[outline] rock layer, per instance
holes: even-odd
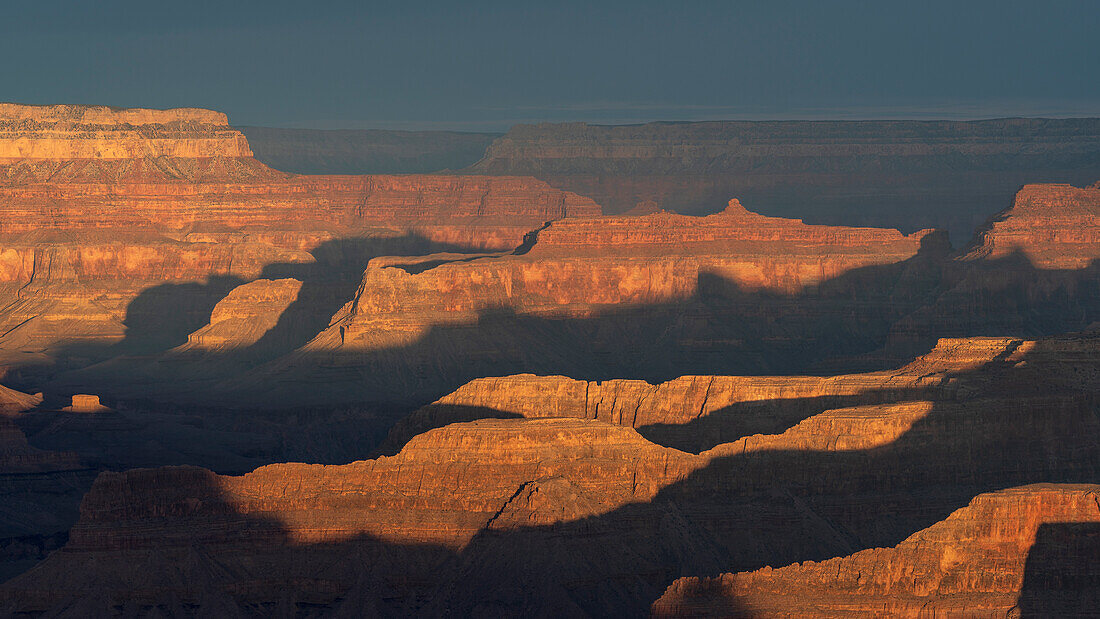
[[[1044,269],[1081,269],[1087,267],[1100,257],[1100,183],[1086,188],[1079,188],[1068,185],[1027,185],[1019,191],[1012,206],[994,217],[979,234],[969,257],[1002,258],[1016,252],[1022,253],[1033,264]]]
[[[411,176],[349,176],[303,177],[275,171],[254,160],[245,138],[228,125],[224,114],[196,109],[162,110],[122,109],[88,106],[28,106],[2,104],[0,116],[0,368],[13,368],[22,384],[42,387],[41,374],[101,360],[120,344],[127,352],[172,348],[207,320],[211,306],[235,285],[286,271],[301,271],[300,265],[326,260],[330,279],[358,277],[369,259],[382,253],[419,253],[444,250],[513,250],[529,232],[557,218],[600,214],[598,205],[530,178]],[[146,316],[147,308],[164,311],[166,297],[179,316]]]
[[[0,107],[0,159],[37,159],[60,160],[87,159],[135,159],[147,157],[194,158],[224,157],[239,158],[251,157],[252,153],[244,136],[229,127],[225,114],[208,110],[189,108],[165,110],[113,108],[102,106],[62,105],[32,106],[4,103]]]
[[[66,548],[0,589],[8,611],[43,612],[94,605],[101,613],[120,609],[244,607],[272,611],[278,607],[360,611],[367,602],[381,614],[497,611],[507,615],[539,608],[550,614],[642,613],[678,576],[742,571],[849,555],[862,549],[899,544],[914,531],[929,527],[985,491],[1038,482],[1074,482],[1097,475],[1096,414],[1097,339],[1079,336],[1037,341],[983,340],[950,341],[900,375],[925,371],[936,389],[901,390],[874,404],[856,399],[811,415],[781,432],[743,437],[694,455],[652,443],[630,428],[592,418],[493,419],[453,424],[417,435],[395,456],[341,466],[286,464],[267,466],[241,477],[225,477],[189,467],[102,474],[82,505],[82,518]],[[1010,578],[986,582],[999,596],[1016,594]],[[882,377],[836,377],[865,387]],[[951,573],[978,574],[960,554],[960,566]],[[1029,525],[992,531],[1022,531],[1043,519],[1041,509]],[[672,396],[672,415],[685,407]]]
[[[1090,183],[1095,181],[1100,143],[1100,123],[1095,119],[1004,119],[983,121],[800,121],[660,123],[624,126],[565,124],[518,125],[492,144],[483,160],[469,169],[480,174],[529,174],[596,200],[610,213],[622,213],[644,202],[686,213],[715,212],[732,196],[738,196],[766,214],[803,218],[814,223],[879,226],[911,230],[932,227],[948,229],[956,246],[965,243],[976,226],[1007,203],[1022,184],[1036,182]]]
[[[847,557],[709,578],[679,578],[652,607],[654,616],[689,617],[742,615],[755,617],[926,616],[930,614],[957,616],[1086,616],[1094,612],[1100,597],[1100,485],[1033,485],[981,495],[940,523],[916,533],[893,548],[868,549]],[[1044,565],[1043,558],[1055,560]]]
[[[651,320],[655,329],[664,319],[679,320],[682,306],[716,289],[794,295],[855,269],[898,264],[917,255],[930,232],[905,236],[895,231],[807,226],[798,221],[759,217],[733,200],[725,212],[701,218],[662,213],[632,218],[571,218],[554,222],[537,234],[530,249],[499,257],[437,256],[419,259],[381,258],[370,263],[354,299],[335,315],[331,326],[296,354],[263,371],[304,376],[320,354],[326,357],[326,366],[344,366],[356,372],[378,375],[375,366],[409,367],[411,371],[386,384],[364,382],[350,389],[372,389],[376,397],[388,398],[390,389],[418,397],[439,395],[442,383],[495,374],[507,366],[546,371],[523,356],[541,351],[528,345],[527,320],[560,323],[566,332],[547,345],[587,347],[594,341],[582,332],[599,329],[604,314],[613,325],[599,338],[617,342],[627,338],[614,333],[624,324],[632,330]],[[456,354],[471,360],[437,383],[415,384],[418,366],[436,367],[450,373],[451,359],[436,356]],[[671,345],[691,347],[692,325],[675,325]],[[703,340],[695,346],[708,350],[714,343]],[[736,303],[721,311],[739,311]],[[447,341],[427,345],[436,336]],[[563,370],[586,372],[576,365]]]

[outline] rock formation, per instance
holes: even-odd
[[[281,269],[317,261],[319,251],[356,279],[369,258],[384,253],[515,249],[530,231],[560,217],[600,214],[595,203],[528,178],[414,176],[304,177],[277,172],[254,160],[244,135],[228,126],[225,115],[207,110],[150,110],[79,106],[28,106],[0,105],[0,301],[0,366],[38,372],[88,363],[87,356],[69,352],[76,343],[89,350],[107,348],[130,336],[141,317],[142,295],[177,294],[186,283],[194,290],[175,307],[185,318],[164,343],[170,348],[205,321],[211,306],[233,286]]]
[[[583,381],[560,376],[523,375],[476,379],[437,401],[410,414],[395,425],[381,450],[395,452],[410,438],[433,428],[485,417],[572,417],[630,426],[657,443],[696,453],[746,436],[779,432],[814,414],[851,403],[880,404],[920,394],[928,398],[948,398],[957,387],[948,376],[982,367],[1004,352],[1013,341],[1003,338],[974,338],[963,340],[941,340],[934,350],[901,368],[887,371],[826,377],[806,376],[685,376],[655,385],[638,380]]]
[[[775,433],[746,436],[694,455],[658,445],[624,425],[582,418],[492,419],[453,424],[417,435],[394,456],[340,466],[278,464],[238,477],[217,476],[197,468],[171,468],[102,474],[84,501],[67,547],[0,589],[0,607],[12,612],[55,612],[92,605],[101,612],[225,608],[361,610],[368,601],[380,614],[522,612],[609,614],[643,612],[677,577],[749,570],[852,555],[862,549],[900,544],[913,533],[947,518],[947,530],[957,530],[950,514],[973,500],[972,512],[1030,514],[991,527],[975,519],[974,535],[1003,536],[1014,544],[985,543],[954,555],[950,574],[977,576],[984,561],[1009,566],[1036,525],[1095,510],[1095,489],[1029,489],[1007,502],[975,495],[1037,482],[1065,483],[1095,478],[1099,461],[1095,409],[1098,340],[1090,335],[1035,341],[996,339],[949,341],[902,372],[893,394],[860,392],[884,375],[833,378],[858,394]],[[1006,569],[1005,577],[943,581],[944,593],[974,581],[999,600],[1019,594],[1018,568]],[[890,564],[889,551],[869,551],[884,568],[875,583],[918,569],[943,552],[922,543],[913,563]],[[922,370],[931,389],[900,387]],[[687,408],[673,397],[668,423],[683,423],[675,411]],[[807,398],[792,394],[790,405],[805,408]],[[782,418],[783,398],[770,404]]]
[[[42,404],[42,394],[30,395],[0,385],[0,582],[26,570],[66,542],[68,530],[77,520],[76,506],[96,473],[84,464],[75,453],[40,449],[31,445],[19,424],[20,413]]]
[[[1018,192],[1012,206],[992,218],[985,230],[980,232],[968,258],[1002,258],[1016,252],[1022,253],[1032,264],[1045,269],[1081,269],[1090,266],[1100,255],[1100,184],[1085,188],[1079,188],[1068,185],[1027,185]]]
[[[684,578],[677,580],[653,606],[654,616],[689,617],[742,615],[755,617],[912,616],[938,615],[957,616],[1084,616],[1095,613],[1100,597],[1100,485],[1060,485],[1044,484],[1015,488],[979,496],[941,522],[914,534],[893,548],[868,549],[846,557],[710,578]],[[1041,556],[1055,553],[1058,558]]]
[[[111,108],[102,106],[62,105],[34,106],[0,103],[0,160],[43,160],[177,158],[208,158],[215,157],[248,158],[253,156],[247,142],[239,132],[229,128],[225,114],[208,110],[188,108],[164,110]]]
[[[1097,179],[1096,157],[1100,149],[1100,125],[1096,119],[1007,119],[969,122],[949,121],[804,121],[661,123],[620,126],[573,124],[518,125],[492,144],[482,161],[467,170],[479,173],[532,175],[554,185],[592,198],[611,213],[622,213],[646,201],[686,213],[715,212],[732,196],[738,196],[763,213],[801,218],[816,223],[877,226],[912,230],[935,227],[949,230],[954,243],[960,246],[989,214],[1001,210],[1021,184],[1037,182],[1091,183]]]
[[[224,401],[233,398],[268,406],[362,403],[409,411],[479,377],[522,373],[563,374],[593,380],[626,376],[658,383],[683,374],[744,373],[829,373],[890,367],[929,349],[940,338],[1000,333],[1031,337],[1085,329],[1100,319],[1100,278],[1089,264],[1090,243],[1070,242],[1055,246],[1041,239],[1088,235],[1096,196],[1093,190],[1028,185],[1016,206],[998,219],[982,243],[953,256],[940,235],[926,231],[907,236],[888,230],[817,226],[750,213],[736,199],[721,213],[700,218],[663,212],[631,217],[565,218],[534,232],[511,255],[455,254],[372,259],[355,291],[325,293],[329,313],[303,322],[293,302],[285,311],[261,305],[268,316],[255,324],[282,324],[262,344],[297,341],[297,346],[281,345],[282,356],[267,354],[262,367],[216,368],[209,358],[191,369],[176,363],[167,382],[138,368],[66,376],[66,389],[93,389],[110,380],[114,396],[141,397],[168,394]],[[1034,237],[1017,237],[1012,251],[986,250],[1008,228],[1036,230]],[[240,341],[225,346],[260,354],[251,335],[229,328]],[[190,348],[214,329],[196,323]],[[294,338],[279,339],[290,325],[307,323]],[[1057,263],[1029,260],[1027,252],[1050,255]],[[135,385],[117,382],[112,376],[143,376]],[[1043,202],[1032,195],[1071,195]],[[189,377],[204,381],[202,390],[186,384]],[[1014,224],[1017,213],[1032,223]]]
[[[690,217],[642,205],[627,216],[602,216],[592,200],[529,178],[472,176],[298,176],[272,170],[251,157],[247,141],[216,112],[0,105],[0,280],[0,379],[46,398],[0,389],[0,580],[34,567],[0,586],[0,614],[638,615],[651,609],[663,613],[801,612],[808,599],[823,614],[848,610],[1004,612],[1012,601],[1036,613],[1094,595],[1095,495],[1100,467],[1100,365],[1097,188],[1029,184],[968,248],[955,254],[939,233],[818,225],[750,212],[734,199],[718,214]],[[675,177],[682,166],[745,171],[756,156],[768,155],[777,182],[823,160],[853,177],[909,156],[934,168],[962,153],[977,160],[1005,158],[1027,140],[1073,164],[1096,149],[1092,121],[1001,121],[986,124],[732,125],[706,129],[722,138],[703,147],[657,135],[667,127],[623,128],[609,179]],[[731,138],[779,129],[811,132],[802,142],[742,141],[728,158]],[[592,146],[587,138],[546,158],[585,159]],[[492,169],[516,142],[506,137],[477,169]],[[871,129],[908,140],[895,147],[858,134]]]
[[[834,320],[851,311],[840,302],[831,307],[798,310],[796,298],[852,271],[883,269],[884,286],[902,276],[905,263],[936,244],[931,230],[905,236],[896,231],[815,226],[751,213],[733,199],[723,213],[702,217],[660,213],[639,217],[566,218],[549,224],[513,254],[498,256],[437,255],[418,258],[385,257],[372,260],[353,299],[334,315],[327,328],[300,350],[238,382],[229,382],[224,389],[248,392],[270,404],[294,402],[299,396],[289,392],[273,393],[267,386],[273,378],[287,386],[341,382],[333,396],[404,405],[431,400],[475,377],[521,371],[588,375],[621,345],[656,347],[626,360],[642,367],[604,366],[603,372],[647,377],[708,366],[715,343],[707,321],[735,321],[722,339],[728,343],[740,336],[731,329],[750,331],[747,320],[770,320],[755,302],[717,302],[688,311],[684,308],[705,298],[719,299],[732,294],[771,296],[788,311],[812,312],[814,320]],[[663,335],[648,342],[640,333],[651,329]],[[683,322],[684,310],[699,315],[699,322]],[[605,349],[591,356],[583,352],[595,345]],[[905,315],[889,306],[884,312]]]

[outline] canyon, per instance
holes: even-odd
[[[560,188],[591,197],[609,213],[622,213],[643,204],[690,214],[715,212],[735,195],[765,214],[806,219],[810,223],[898,228],[906,232],[935,227],[949,231],[954,245],[965,244],[974,228],[1005,205],[1020,186],[1029,183],[1068,183],[1079,185],[1095,182],[1100,152],[1100,124],[1094,119],[1012,119],[973,121],[769,121],[681,122],[607,126],[578,123],[518,125],[491,145],[484,158],[465,172],[532,175]]]
[[[0,109],[0,585],[0,614],[19,616],[361,616],[365,615],[744,616],[919,614],[1072,614],[1100,599],[1097,546],[1100,437],[1100,193],[1092,121],[991,121],[983,123],[730,123],[606,128],[578,126],[565,147],[558,127],[520,127],[494,142],[484,160],[462,173],[306,176],[269,168],[219,112],[1,104]],[[1085,181],[1027,184],[987,212],[970,243],[953,247],[943,231],[908,224],[938,217],[938,204],[896,229],[824,223],[831,198],[801,201],[810,217],[781,216],[766,201],[727,193],[718,208],[630,192],[684,166],[715,169],[714,192],[757,159],[776,187],[826,162],[850,181],[904,159],[935,176],[959,155],[1003,180],[1023,168],[1091,173]],[[407,136],[333,136],[350,153],[366,140],[393,140],[415,158],[433,150]],[[620,195],[568,186],[585,170],[612,185],[642,183]],[[455,150],[488,138],[444,136]],[[273,143],[310,136],[268,135]]]
[[[869,584],[852,592],[872,608],[895,574],[921,569],[911,597],[891,598],[900,610],[916,608],[921,595],[956,609],[998,608],[1021,595],[1022,558],[1041,523],[1096,522],[1097,486],[1063,486],[1095,478],[1100,446],[1095,443],[1096,336],[1077,335],[1034,341],[994,338],[945,341],[931,353],[892,373],[832,377],[832,390],[808,385],[777,396],[774,389],[726,391],[708,416],[738,433],[743,410],[788,427],[792,411],[804,418],[780,432],[747,435],[691,454],[643,437],[628,420],[612,415],[580,417],[545,403],[546,384],[570,387],[569,378],[544,379],[544,388],[531,390],[532,377],[504,378],[496,387],[510,417],[459,422],[416,434],[395,455],[338,466],[276,464],[233,478],[191,467],[102,473],[81,505],[81,517],[64,549],[0,588],[0,601],[21,612],[146,612],[307,609],[351,613],[368,600],[379,614],[458,613],[638,614],[657,598],[660,613],[739,607],[740,598],[721,594],[744,580],[751,604],[796,612],[803,597],[829,608],[809,587],[821,582],[842,609],[845,587],[866,575]],[[898,549],[863,551],[804,581],[785,598],[766,593],[782,586],[785,571],[817,569],[810,563],[892,544]],[[752,570],[763,565],[778,569],[713,585],[675,580],[693,574]],[[687,408],[698,391],[679,382],[655,387],[673,407]],[[646,396],[641,390],[603,383],[599,387],[616,393],[619,411]],[[648,422],[683,426],[699,422],[656,405]],[[946,564],[939,560],[952,539],[992,539],[956,552]],[[445,401],[477,403],[471,387]],[[710,377],[711,383],[753,383],[750,378]],[[1016,566],[975,581],[987,566]],[[962,588],[972,594],[968,601],[950,597]],[[1041,481],[1051,485],[996,492]],[[1074,570],[1091,570],[1086,554]]]

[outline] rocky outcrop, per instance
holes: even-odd
[[[594,419],[635,428],[650,440],[695,453],[751,435],[778,432],[820,412],[817,422],[834,423],[834,418],[823,411],[856,403],[876,405],[920,394],[925,398],[944,399],[959,387],[949,377],[987,365],[1015,343],[1005,338],[942,339],[932,351],[898,370],[826,377],[806,376],[685,376],[655,385],[641,380],[582,381],[560,376],[522,375],[476,379],[435,402],[412,413],[394,426],[380,451],[395,452],[409,439],[429,429],[485,417],[522,418],[566,417]],[[834,428],[820,431],[821,440],[830,441],[838,433]],[[815,435],[797,425],[790,430],[797,435]],[[927,413],[918,405],[917,417]],[[775,440],[784,441],[786,435],[777,435]]]
[[[205,110],[133,110],[86,106],[28,106],[2,104],[0,116],[0,368],[15,368],[23,384],[42,387],[40,375],[99,361],[117,352],[149,352],[173,348],[208,321],[210,308],[234,286],[257,278],[282,279],[285,272],[300,276],[305,264],[323,262],[330,280],[358,278],[368,260],[380,254],[515,249],[530,231],[562,217],[600,214],[595,203],[529,178],[410,176],[297,176],[275,171],[253,159],[245,137],[228,126],[224,114]],[[338,281],[324,296],[349,294]],[[308,302],[318,294],[309,281]],[[179,316],[162,315],[169,308]]]
[[[0,599],[7,612],[43,612],[94,604],[103,611],[159,607],[298,608],[359,610],[369,601],[382,614],[498,611],[507,615],[537,607],[554,614],[642,613],[677,577],[749,570],[853,555],[866,548],[893,546],[940,521],[981,493],[1038,482],[1066,483],[1095,477],[1100,456],[1096,443],[1097,338],[1078,336],[1047,340],[960,340],[946,343],[900,375],[926,371],[937,389],[906,390],[817,412],[779,432],[741,437],[694,455],[659,445],[623,425],[582,418],[484,419],[430,430],[413,438],[397,455],[340,466],[289,464],[267,466],[240,477],[228,477],[189,467],[102,474],[85,500],[68,545],[26,574],[0,587]],[[1084,499],[1062,502],[1062,491],[1043,491],[1035,511],[1027,498],[985,511],[1016,511],[1024,525],[975,525],[974,533],[1023,540],[1028,528],[1089,507]],[[975,583],[1015,595],[1012,578],[986,580],[964,562],[1012,548],[993,543],[957,554],[959,579],[942,578],[945,593]],[[869,582],[905,581],[908,567],[926,565],[921,549],[912,564],[900,563]],[[876,377],[834,378],[866,386]],[[941,556],[921,535],[929,556]],[[673,411],[685,408],[672,397]]]
[[[948,229],[956,246],[964,244],[976,226],[1007,203],[1021,185],[1041,179],[1048,182],[1091,183],[1096,179],[1096,157],[1100,149],[1100,125],[1096,119],[1006,119],[983,121],[803,121],[663,123],[623,126],[567,124],[518,125],[492,144],[483,160],[468,170],[484,174],[519,174],[535,176],[559,187],[593,198],[611,213],[622,213],[645,201],[686,213],[715,212],[732,196],[738,196],[764,213],[802,218],[815,223],[876,226],[912,230],[933,227]]]
[[[165,110],[113,108],[102,106],[64,105],[32,106],[4,103],[0,107],[0,159],[42,159],[46,160],[172,158],[252,157],[252,153],[244,136],[229,126],[225,114],[203,109],[184,108]]]
[[[846,557],[708,578],[683,578],[676,581],[653,606],[654,616],[689,617],[742,615],[755,617],[924,616],[929,614],[959,616],[1086,616],[1093,613],[1100,598],[1100,485],[1034,485],[981,495],[940,523],[915,533],[893,548],[868,549]]]
[[[967,258],[1003,258],[1017,252],[1022,254],[1035,266],[1046,269],[1081,269],[1089,266],[1100,257],[1100,186],[1081,188],[1065,185],[1048,185],[1027,185],[1018,192],[1012,206],[995,216],[979,234]]]
[[[208,350],[218,350],[227,347],[245,347],[253,345],[275,326],[288,309],[297,299],[302,286],[302,281],[288,278],[277,280],[260,279],[238,287],[215,305],[210,317],[210,324],[188,336],[188,348]]]
[[[531,245],[504,256],[437,255],[414,259],[395,257],[378,258],[369,264],[355,297],[334,316],[329,326],[302,349],[246,379],[260,389],[276,375],[290,387],[299,381],[329,383],[332,376],[356,375],[352,382],[331,394],[401,403],[430,401],[472,378],[520,372],[586,374],[606,357],[577,352],[602,344],[610,355],[620,345],[661,347],[629,358],[630,362],[654,361],[646,370],[615,369],[615,374],[647,377],[700,366],[716,344],[705,329],[720,316],[736,314],[743,323],[734,328],[749,331],[744,312],[764,313],[751,301],[726,302],[729,296],[771,296],[788,308],[799,295],[853,271],[883,269],[882,280],[900,277],[905,263],[936,244],[931,230],[907,236],[895,231],[811,226],[792,220],[763,217],[747,211],[735,199],[723,213],[702,217],[658,213],[641,217],[567,218],[553,222],[533,236]],[[847,308],[807,308],[800,310],[828,320]],[[683,322],[684,310],[699,315],[699,322]],[[657,331],[663,339],[646,341],[647,330]],[[281,394],[272,400],[294,401],[294,394]],[[714,299],[704,307],[684,309],[705,299]],[[228,389],[251,389],[247,384],[233,383]],[[723,339],[727,344],[739,337],[730,331]],[[668,349],[690,349],[679,358]],[[546,346],[561,350],[562,356],[546,352]]]
[[[42,394],[30,395],[0,385],[0,583],[23,571],[65,543],[68,530],[77,520],[76,506],[96,475],[74,452],[41,449],[32,446],[19,424],[21,413],[41,405],[43,399]]]

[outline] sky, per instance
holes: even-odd
[[[227,112],[232,124],[316,128],[452,129],[470,131],[503,131],[514,123],[579,121],[617,123],[676,120],[827,118],[983,118],[1013,116],[1100,116],[1100,0],[896,0],[590,1],[347,2],[301,1],[2,0],[0,20],[0,102],[101,104],[128,107],[203,107]]]

